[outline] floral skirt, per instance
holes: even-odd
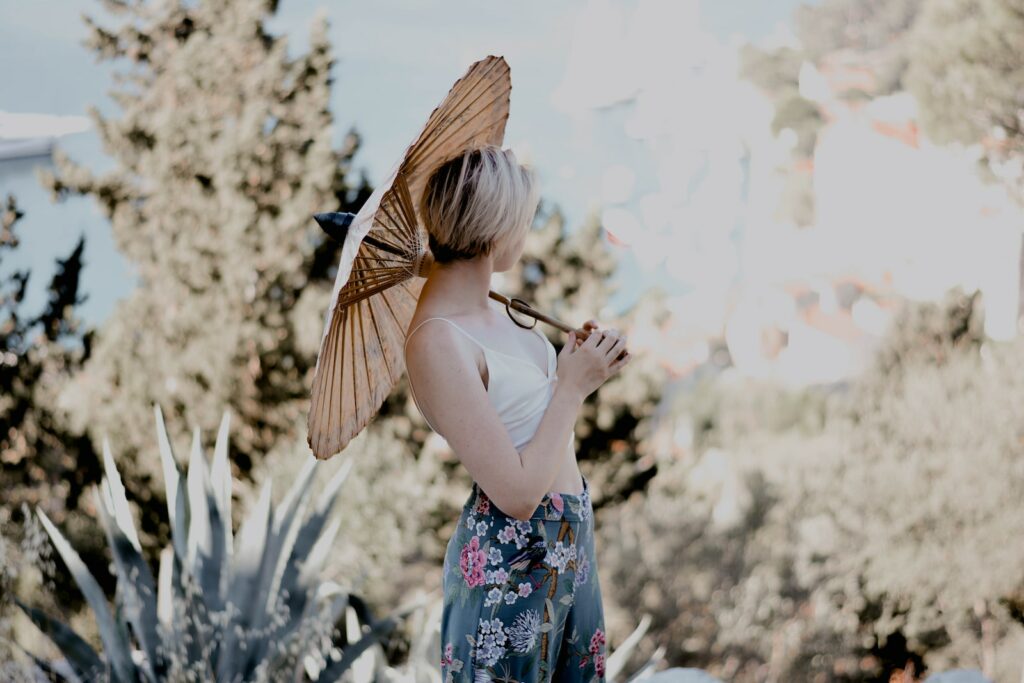
[[[458,527],[448,543],[444,561],[443,588],[444,600],[441,623],[441,670],[444,683],[503,681],[525,683],[574,681],[603,683],[605,679],[605,646],[604,617],[594,549],[593,520],[589,484],[584,476],[582,494],[547,493],[529,521],[518,520],[501,512],[476,483],[462,511]]]

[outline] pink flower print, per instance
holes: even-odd
[[[594,660],[597,675],[600,677],[603,677],[605,673],[605,657],[603,653],[599,654],[596,654]]]
[[[451,664],[453,660],[453,645],[449,642],[445,646],[443,655],[440,662],[441,666],[445,666]]]
[[[498,534],[497,537],[503,543],[510,543],[514,541],[516,537],[516,530],[514,526],[508,523]]]
[[[533,592],[533,588],[532,584],[528,582],[518,583],[518,593],[520,597],[525,597],[529,596]]]
[[[597,654],[606,641],[605,635],[601,629],[597,628],[591,638],[589,650],[592,653]]]
[[[486,562],[486,553],[479,548],[479,537],[474,535],[468,543],[461,548],[460,567],[463,575],[467,584],[471,588],[485,584],[484,566]]]
[[[560,493],[556,492],[550,493],[550,499],[552,504],[559,513],[559,514],[563,514],[564,510],[564,503]]]

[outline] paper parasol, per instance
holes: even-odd
[[[422,287],[433,260],[420,227],[417,202],[428,176],[437,164],[469,148],[485,144],[501,145],[509,112],[511,86],[510,69],[504,58],[492,55],[473,63],[431,115],[423,129],[384,183],[378,186],[357,213],[329,212],[313,216],[325,231],[343,244],[314,373],[306,440],[317,459],[328,459],[343,449],[375,415],[404,371],[403,342]],[[532,309],[522,301],[489,291],[489,296],[521,312],[568,331],[573,328]]]

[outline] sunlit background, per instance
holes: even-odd
[[[147,5],[181,33],[181,16],[219,3],[38,0],[0,6],[0,190],[24,215],[5,214],[1,256],[0,447],[8,592],[63,616],[101,652],[109,648],[59,559],[48,590],[41,557],[48,539],[25,511],[37,504],[63,529],[113,600],[114,586],[90,488],[100,477],[104,437],[124,475],[143,554],[155,568],[172,532],[152,420],[159,403],[182,464],[194,426],[211,447],[224,409],[230,411],[235,508],[256,507],[261,484],[275,480],[275,502],[306,459],[306,400],[331,278],[329,245],[297,255],[311,210],[352,210],[386,177],[452,84],[477,58],[501,54],[510,65],[513,88],[505,144],[541,176],[543,201],[521,268],[494,276],[494,289],[526,298],[574,325],[590,317],[625,331],[638,360],[589,399],[576,430],[580,467],[596,487],[598,543],[611,653],[644,624],[615,661],[616,681],[640,674],[644,665],[699,668],[724,681],[945,681],[958,668],[966,681],[1024,681],[1024,513],[1024,195],[1021,184],[1024,149],[1024,9],[1017,0],[782,0],[375,3],[221,0],[212,48],[159,52],[164,39],[133,7]],[[470,483],[443,439],[430,433],[401,383],[379,419],[326,469],[356,461],[338,503],[340,531],[323,579],[358,592],[381,614],[440,585],[440,557]],[[216,158],[219,119],[194,115],[223,106],[217,95],[249,73],[225,55],[246,43],[245,13],[286,42],[289,59],[307,56],[320,21],[333,62],[328,86],[316,69],[307,110],[289,103],[314,145],[287,161]],[[354,680],[441,680],[428,608],[362,656]],[[147,73],[155,63],[178,74],[182,108],[150,102],[128,115],[112,91],[119,73]],[[266,197],[285,197],[278,212],[246,192],[213,202],[183,182],[194,174],[266,181]],[[149,26],[119,38],[128,58],[102,60],[85,14],[98,26]],[[60,299],[60,265],[84,235],[76,301]],[[9,600],[2,606],[6,639],[25,643],[39,633]],[[114,123],[116,146],[105,146],[89,106]],[[277,195],[264,164],[288,177],[294,189]],[[249,102],[270,97],[253,82],[234,95]],[[93,174],[88,180],[54,160],[62,153]],[[135,61],[141,47],[158,50],[152,63]],[[313,112],[321,99],[330,108],[327,126]],[[251,73],[276,68],[269,60],[249,62]],[[147,157],[146,135],[167,159]],[[244,236],[249,215],[260,236]],[[53,176],[68,194],[55,198]]]

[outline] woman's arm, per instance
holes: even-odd
[[[408,342],[406,349],[407,370],[421,410],[450,445],[471,476],[500,510],[517,519],[529,519],[545,493],[549,490],[564,462],[563,455],[585,396],[573,383],[559,382],[536,432],[521,454],[517,451],[504,425],[489,399],[475,359],[475,348],[449,325],[424,325]]]

